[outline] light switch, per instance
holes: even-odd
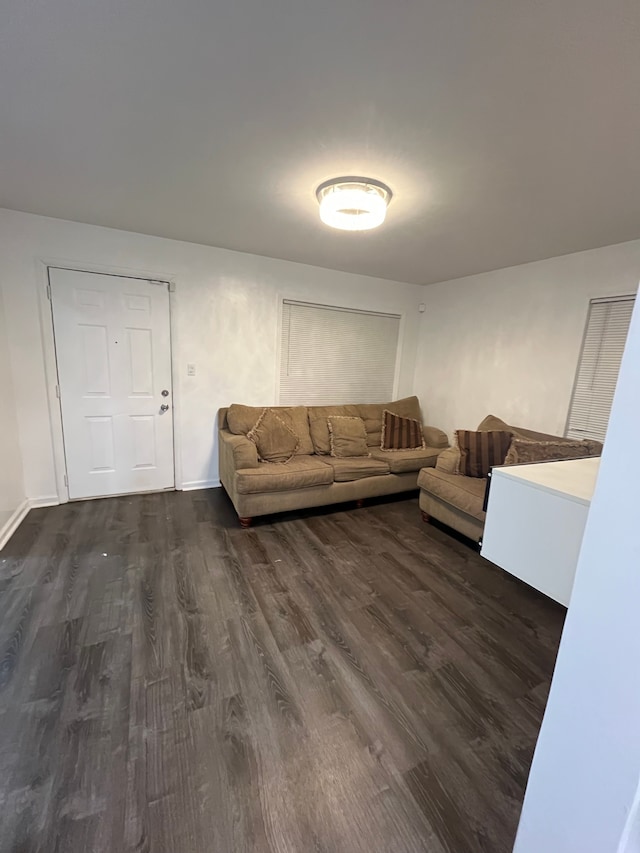
[[[195,363],[188,363],[187,366],[187,375],[190,376],[195,376],[196,374],[196,367]]]

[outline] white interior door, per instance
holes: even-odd
[[[173,488],[174,478],[170,323],[168,286],[130,278],[58,269],[50,269],[51,296],[69,492],[70,498],[86,498]]]

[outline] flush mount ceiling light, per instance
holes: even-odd
[[[343,230],[354,231],[368,230],[377,227],[384,222],[388,205],[392,197],[392,192],[388,186],[376,180],[359,177],[341,177],[324,182],[317,189],[316,194],[320,207],[320,218],[326,225]]]

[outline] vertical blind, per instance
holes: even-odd
[[[392,399],[393,395],[401,316],[284,300],[283,302],[279,401],[281,405],[324,405],[366,402],[384,402]]]
[[[634,304],[634,296],[591,300],[583,344],[572,397],[566,431],[567,436],[573,438],[592,438],[604,440]]]

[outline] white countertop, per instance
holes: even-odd
[[[557,494],[586,505],[590,504],[598,474],[600,461],[599,457],[538,463],[513,466],[499,467],[493,469],[492,478],[499,476],[519,481],[528,486]]]

